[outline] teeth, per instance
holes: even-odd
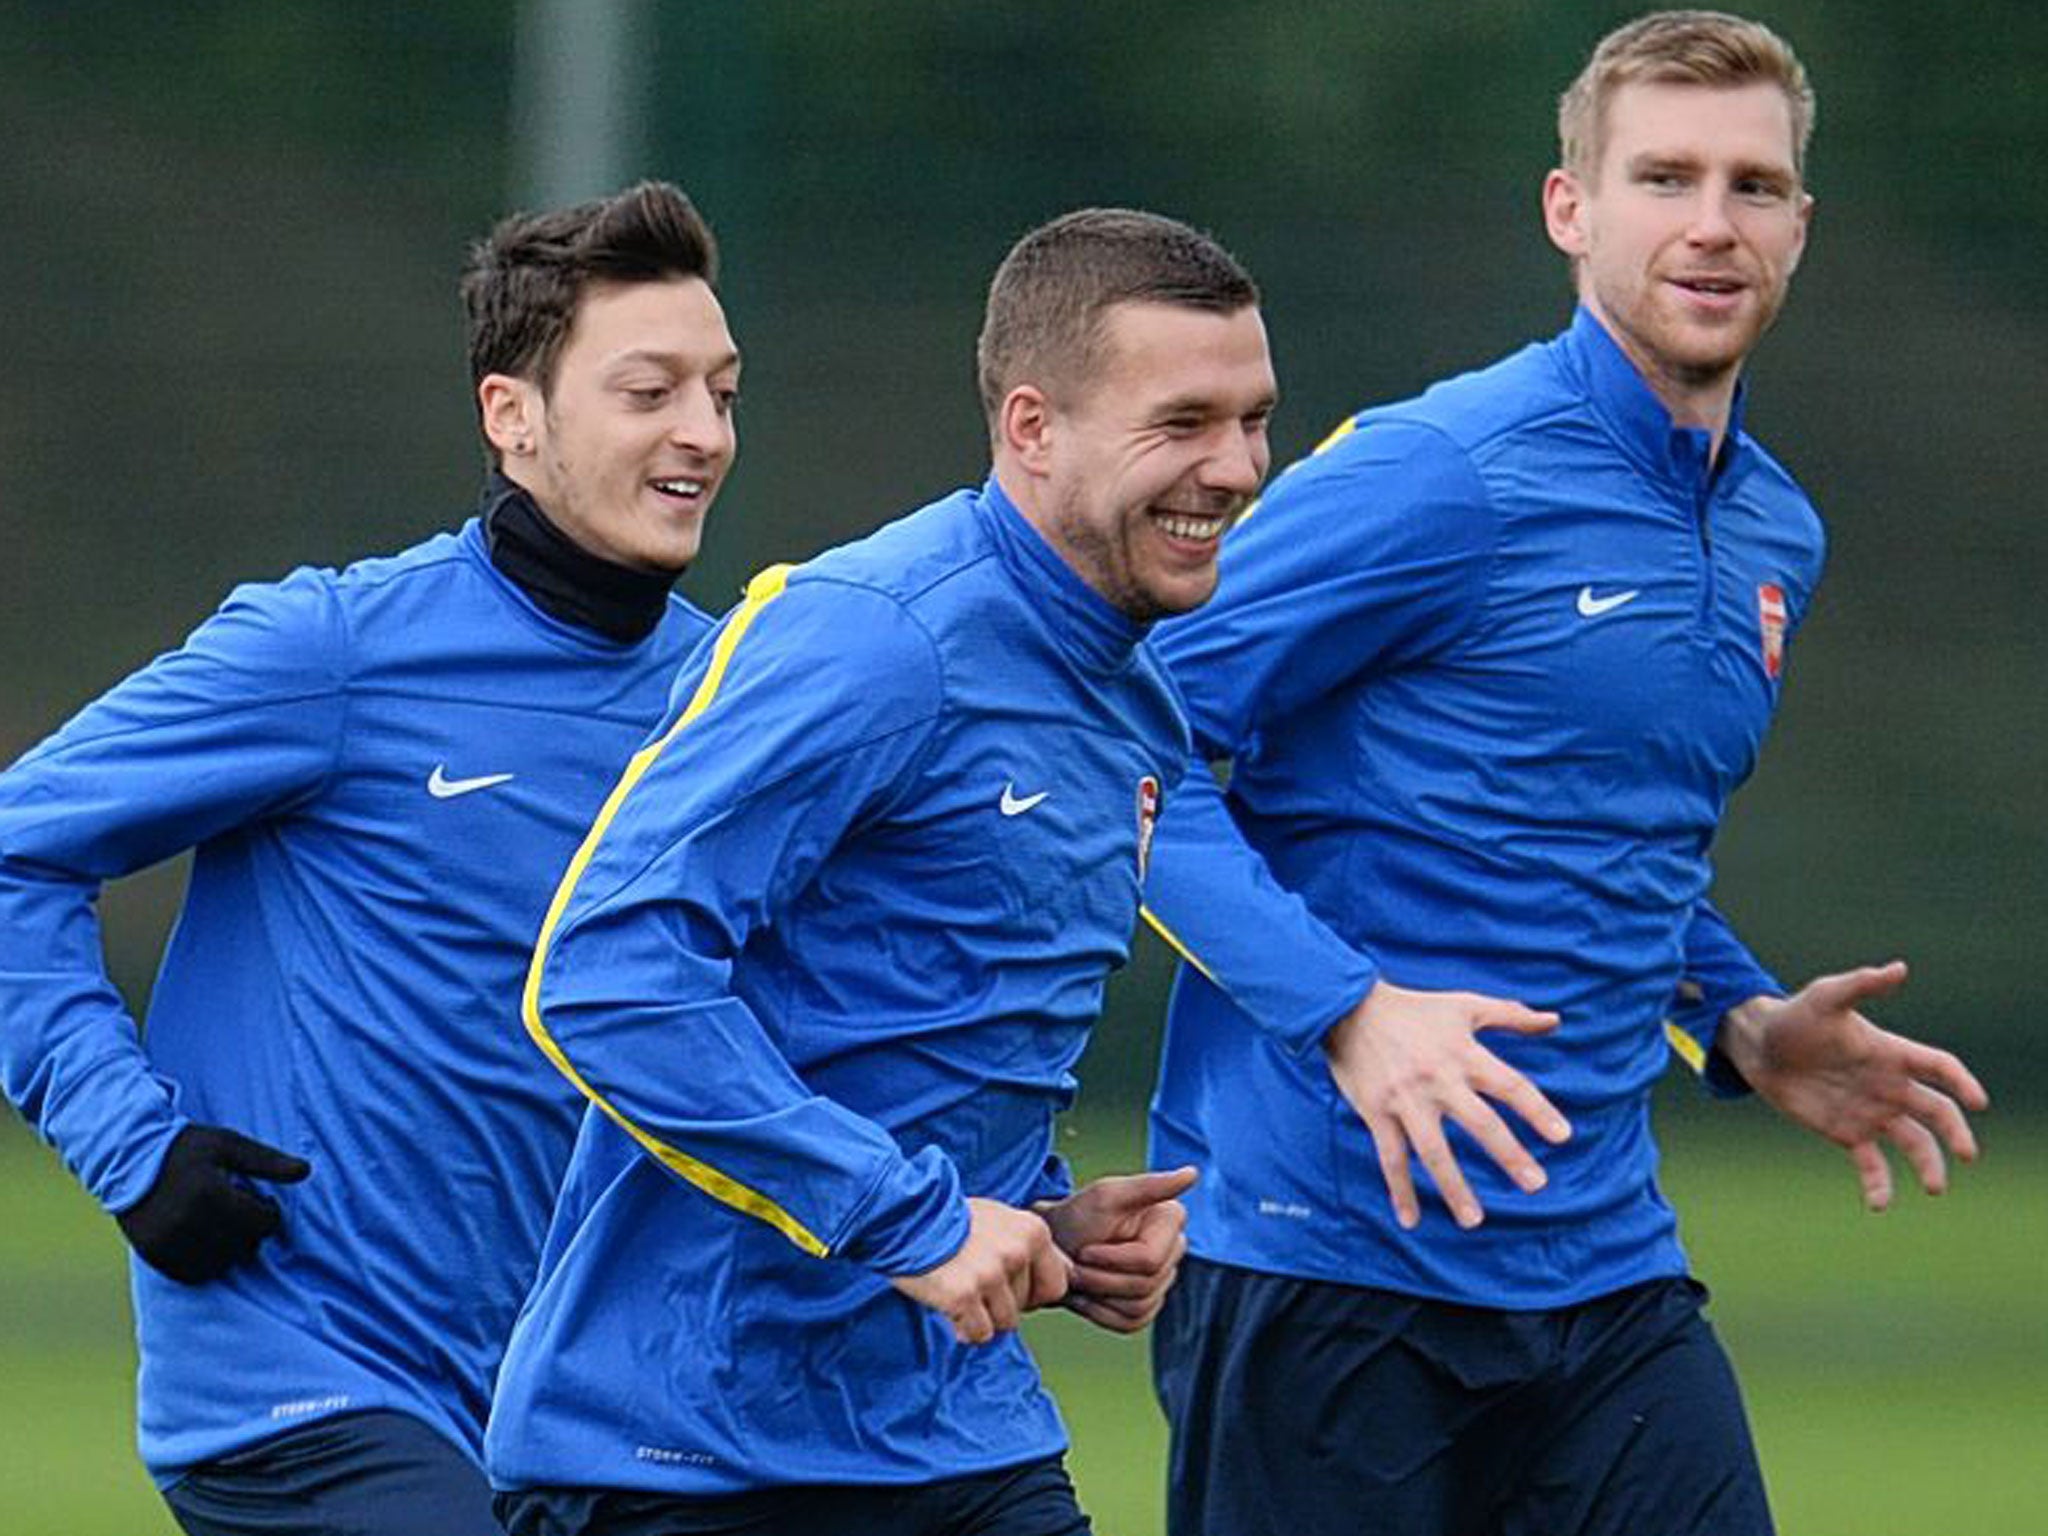
[[[657,489],[672,494],[692,496],[701,494],[704,488],[703,481],[688,479],[669,479],[652,482]]]
[[[1222,519],[1201,518],[1167,513],[1162,513],[1157,516],[1164,530],[1175,537],[1206,541],[1217,538],[1221,533],[1224,525]]]

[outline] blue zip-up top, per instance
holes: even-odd
[[[1159,832],[1148,910],[1201,969],[1178,980],[1153,1118],[1155,1162],[1205,1167],[1190,1201],[1193,1250],[1218,1261],[1482,1305],[1558,1306],[1684,1268],[1670,1211],[1656,1189],[1647,1095],[1674,1042],[1698,1065],[1727,1006],[1778,988],[1708,904],[1709,848],[1728,797],[1750,772],[1778,696],[1785,644],[1806,611],[1823,561],[1820,523],[1796,484],[1734,421],[1711,470],[1705,432],[1679,429],[1596,319],[1582,310],[1567,333],[1400,404],[1359,414],[1281,479],[1225,545],[1218,597],[1161,629],[1156,643],[1186,697],[1199,755],[1235,761],[1226,798],[1207,773],[1192,775]],[[1522,1195],[1455,1126],[1452,1143],[1489,1219],[1465,1233],[1431,1200],[1416,1232],[1397,1228],[1367,1130],[1336,1092],[1316,1043],[1382,974],[1405,987],[1481,990],[1561,1013],[1562,1027],[1545,1038],[1481,1037],[1535,1081],[1575,1125],[1569,1144],[1549,1149],[1524,1130],[1551,1177],[1541,1194]]]
[[[1111,968],[1125,958],[1139,901],[1142,830],[1190,748],[1175,696],[1140,633],[1062,563],[991,479],[800,567],[767,571],[680,676],[669,719],[629,766],[555,898],[526,995],[528,1027],[592,1101],[543,1257],[542,1275],[511,1340],[486,1447],[497,1486],[593,1486],[707,1494],[785,1483],[920,1483],[1058,1452],[1065,1434],[1020,1339],[959,1345],[948,1323],[886,1283],[946,1261],[966,1238],[968,1194],[1019,1204],[1063,1191],[1046,1183],[1052,1130]]]
[[[196,1287],[132,1266],[140,1354],[140,1451],[157,1478],[344,1410],[390,1409],[416,1416],[477,1457],[492,1375],[532,1272],[582,1102],[533,1052],[517,1021],[517,996],[547,895],[624,758],[659,713],[675,668],[710,620],[677,598],[646,640],[620,645],[548,617],[493,565],[474,521],[397,556],[241,588],[181,646],[119,684],[0,777],[0,1073],[7,1095],[108,1210],[123,1211],[149,1192],[171,1139],[189,1122],[219,1123],[310,1160],[311,1178],[274,1191],[285,1225],[250,1264]],[[93,906],[101,883],[196,848],[188,890],[140,1034],[106,975]]]

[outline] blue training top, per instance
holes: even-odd
[[[1235,759],[1226,802],[1208,773],[1192,773],[1160,830],[1147,902],[1155,921],[1201,968],[1178,979],[1152,1121],[1155,1164],[1200,1163],[1205,1176],[1189,1198],[1193,1251],[1220,1262],[1494,1307],[1557,1307],[1684,1268],[1672,1214],[1656,1187],[1647,1095],[1675,1043],[1698,1066],[1727,1006],[1779,988],[1708,905],[1710,845],[1729,795],[1751,771],[1779,694],[1785,647],[1806,611],[1822,566],[1822,529],[1800,489],[1734,420],[1712,468],[1704,431],[1680,430],[1598,322],[1583,310],[1567,333],[1397,405],[1361,413],[1282,477],[1225,545],[1218,597],[1160,629],[1156,644],[1185,694],[1200,755]],[[1401,986],[1490,992],[1561,1013],[1561,1028],[1539,1039],[1491,1031],[1481,1041],[1534,1080],[1575,1125],[1571,1142],[1553,1149],[1504,1111],[1551,1176],[1541,1193],[1523,1195],[1457,1126],[1451,1144],[1489,1216],[1466,1233],[1430,1198],[1417,1231],[1397,1227],[1368,1131],[1336,1090],[1317,1044],[1382,973]]]
[[[947,1321],[886,1283],[945,1262],[966,1238],[968,1194],[1020,1205],[1063,1192],[1050,1141],[1109,970],[1127,956],[1151,817],[1190,749],[1176,697],[1134,625],[1079,579],[990,480],[799,567],[769,570],[680,676],[669,719],[628,768],[556,897],[527,990],[528,1027],[591,1099],[536,1284],[509,1348],[487,1442],[487,1467],[499,1487],[592,1486],[700,1495],[791,1483],[922,1483],[1056,1454],[1065,1434],[1021,1339],[960,1345]]]
[[[550,888],[623,761],[659,713],[676,665],[711,621],[678,598],[649,638],[625,647],[548,618],[490,563],[478,521],[394,557],[242,587],[183,644],[115,687],[0,777],[0,1070],[8,1096],[108,1210],[123,1211],[149,1192],[173,1136],[189,1122],[219,1123],[310,1160],[308,1181],[274,1189],[285,1225],[252,1263],[195,1288],[134,1262],[141,1455],[158,1479],[319,1417],[377,1407],[416,1415],[477,1457],[493,1371],[529,1280],[582,1103],[534,1051],[517,1023],[517,994]],[[105,970],[93,906],[101,883],[196,847],[187,893],[140,1038]]]

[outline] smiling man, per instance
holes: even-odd
[[[1150,1320],[1180,1258],[1185,1169],[1069,1187],[1051,1138],[1109,970],[1127,953],[1153,822],[1188,759],[1176,696],[1143,642],[1151,620],[1201,603],[1215,585],[1218,540],[1262,482],[1275,386],[1254,285],[1227,253],[1183,224],[1140,212],[1089,209],[1032,231],[1010,253],[991,286],[979,360],[994,461],[992,476],[800,567],[768,570],[680,677],[671,717],[633,760],[555,896],[528,978],[526,1024],[543,1050],[594,1104],[565,1181],[538,1284],[514,1331],[492,1416],[487,1457],[508,1529],[523,1536],[744,1531],[766,1536],[1068,1536],[1088,1530],[1063,1467],[1064,1431],[1015,1327],[1022,1311],[1060,1301],[1117,1332]]]
[[[1764,26],[1715,12],[1648,15],[1605,38],[1560,106],[1562,161],[1543,186],[1547,231],[1573,265],[1579,312],[1564,334],[1402,403],[1361,413],[1284,476],[1225,548],[1216,601],[1159,632],[1204,757],[1235,761],[1227,793],[1193,773],[1157,835],[1149,911],[1193,962],[1176,984],[1154,1114],[1154,1160],[1202,1169],[1189,1201],[1190,1258],[1154,1332],[1157,1385],[1173,1427],[1170,1527],[1175,1536],[1477,1536],[1762,1536],[1771,1521],[1741,1401],[1656,1183],[1648,1099],[1673,1047],[1720,1088],[1752,1087],[1790,1117],[1849,1149],[1871,1205],[1890,1200],[1887,1140],[1933,1192],[1975,1147],[1963,1106],[1982,1107],[1983,1091],[1957,1059],[1881,1030],[1857,1010],[1904,981],[1897,962],[1819,979],[1789,998],[1709,904],[1709,848],[1728,798],[1753,767],[1821,568],[1822,528],[1802,490],[1744,429],[1739,377],[1785,297],[1811,223],[1803,169],[1813,98],[1793,52]]]
[[[512,1016],[546,895],[626,756],[661,710],[672,673],[711,621],[671,594],[733,459],[738,357],[716,296],[713,236],[679,190],[652,182],[596,203],[507,221],[477,246],[462,283],[477,404],[492,467],[476,518],[399,555],[241,588],[181,646],[115,687],[0,777],[0,1068],[8,1095],[116,1219],[135,1250],[141,1455],[193,1536],[339,1532],[479,1536],[497,1530],[478,1459],[491,1379],[528,1281],[583,1102],[528,1045]],[[140,1036],[104,972],[92,907],[100,882],[194,849],[190,888]]]

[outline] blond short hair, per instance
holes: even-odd
[[[1804,68],[1788,43],[1762,23],[1716,11],[1678,10],[1647,14],[1611,32],[1599,43],[1587,64],[1560,99],[1558,119],[1561,166],[1589,181],[1597,172],[1605,139],[1607,110],[1615,94],[1625,85],[1642,82],[1691,84],[1726,88],[1761,82],[1779,86],[1790,106],[1795,168],[1803,178],[1805,155],[1815,116],[1815,98]]]

